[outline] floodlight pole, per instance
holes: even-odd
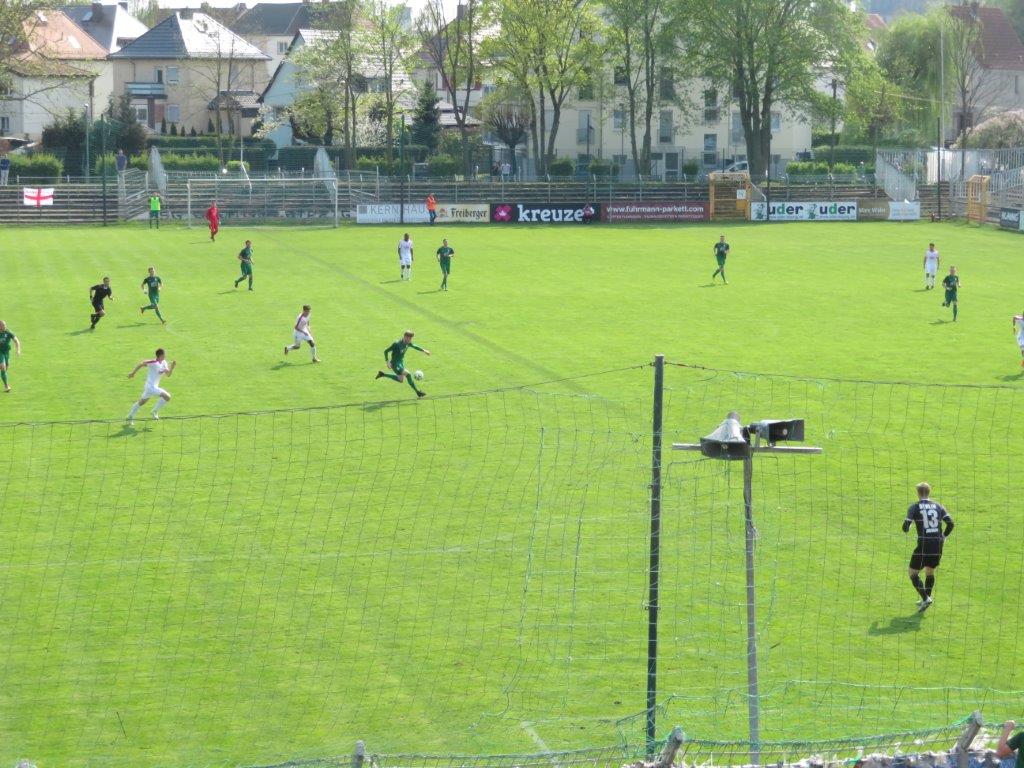
[[[823,449],[813,446],[788,446],[760,445],[759,437],[751,447],[750,455],[743,458],[743,489],[745,524],[745,544],[747,637],[748,705],[748,718],[750,753],[750,764],[761,765],[760,717],[757,648],[755,549],[757,534],[753,518],[752,488],[753,484],[753,453],[789,454],[821,454]],[[672,450],[701,451],[701,444],[673,443]]]
[[[661,478],[663,427],[664,354],[655,355],[654,364],[655,380],[654,384],[652,426],[652,451],[650,497],[650,545],[648,613],[648,637],[646,707],[646,753],[649,759],[654,755],[656,740],[657,673],[658,645],[658,623],[660,570]]]

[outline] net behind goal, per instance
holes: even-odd
[[[339,210],[337,178],[332,177],[303,176],[248,178],[229,177],[213,174],[208,178],[191,177],[186,180],[171,183],[169,193],[180,200],[183,216],[190,226],[203,224],[203,214],[212,201],[216,200],[223,221],[256,222],[291,220],[315,222],[336,226],[345,211]]]
[[[647,655],[650,498],[650,369],[640,366],[587,380],[408,402],[162,420],[134,431],[106,422],[19,424],[5,427],[4,488],[0,501],[0,763],[29,756],[40,764],[255,764],[348,755],[357,737],[384,755],[459,754],[543,755],[555,766],[550,750],[623,744],[624,759],[642,750]],[[989,721],[1013,715],[1020,702],[1021,617],[1015,605],[1024,583],[1015,534],[1024,526],[1020,397],[1012,388],[962,388],[819,381],[670,367],[666,376],[666,443],[705,435],[734,407],[746,418],[803,416],[822,457],[757,457],[754,473],[763,739],[774,743],[930,730],[981,708]],[[679,723],[691,736],[692,762],[743,763],[747,708],[742,496],[738,467],[666,451],[662,512],[658,735]],[[905,566],[913,540],[898,530],[916,481],[928,479],[958,522],[939,570],[935,608],[918,616]]]

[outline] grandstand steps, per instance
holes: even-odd
[[[921,215],[923,219],[930,218],[934,215],[938,215],[939,205],[939,195],[941,195],[942,218],[948,218],[954,215],[953,207],[950,202],[950,186],[948,182],[941,182],[937,191],[935,184],[924,185],[918,186],[918,199],[921,204]]]

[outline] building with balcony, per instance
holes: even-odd
[[[128,95],[137,120],[155,131],[174,125],[181,131],[205,132],[212,125],[227,133],[249,135],[255,114],[255,95],[262,91],[267,82],[265,62],[270,58],[253,45],[205,13],[182,10],[174,13],[135,40],[109,56],[113,66],[113,87],[115,93]]]

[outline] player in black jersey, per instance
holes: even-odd
[[[916,485],[919,501],[909,506],[902,528],[904,533],[908,532],[912,524],[916,525],[917,545],[910,559],[909,574],[911,582],[922,599],[918,604],[919,613],[926,610],[933,604],[932,595],[935,578],[934,572],[940,563],[945,539],[949,536],[954,527],[954,522],[944,507],[936,501],[930,499],[931,487],[927,482]],[[923,584],[919,575],[921,570],[925,570],[925,579]]]
[[[113,300],[109,277],[104,277],[101,283],[95,285],[90,288],[90,300],[94,311],[91,315],[91,324],[90,329],[94,329],[99,321],[105,314],[103,303],[105,299]]]

